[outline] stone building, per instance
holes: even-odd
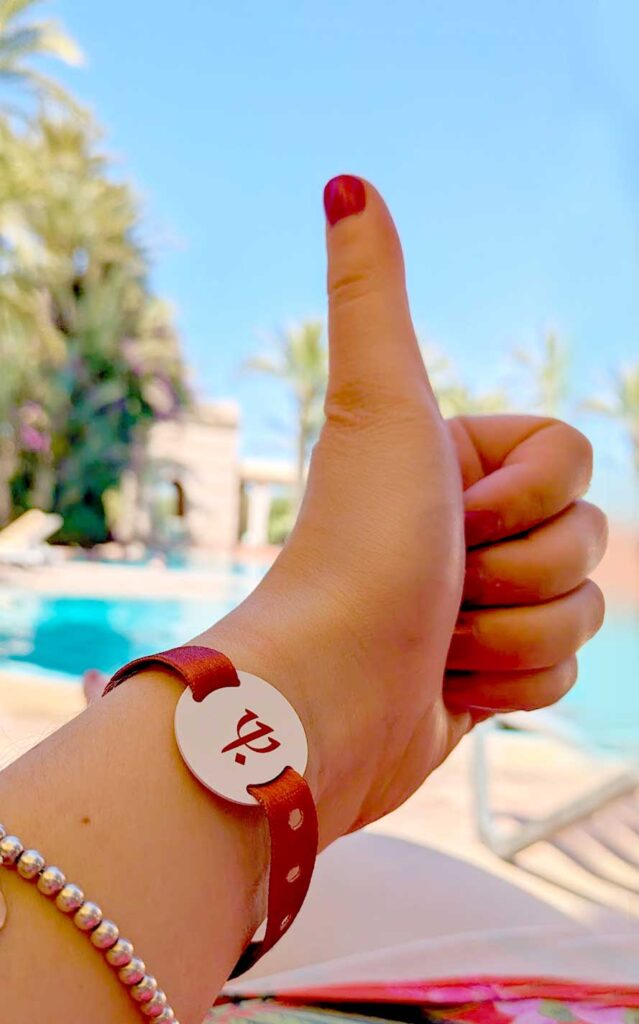
[[[148,439],[146,457],[154,488],[163,483],[168,499],[173,498],[176,518],[180,520],[189,545],[200,548],[230,549],[238,543],[240,518],[239,433],[239,408],[234,402],[219,402],[201,406],[176,420],[159,422],[152,427]]]
[[[240,414],[238,405],[230,400],[198,406],[174,420],[157,422],[150,430],[144,452],[139,453],[136,466],[123,477],[121,505],[114,534],[123,543],[139,542],[164,546],[179,542],[193,548],[227,551],[242,543],[253,547],[267,544],[270,507],[274,489],[294,483],[294,467],[285,462],[255,459],[240,461]]]

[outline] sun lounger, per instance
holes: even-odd
[[[509,715],[506,719],[485,723],[475,729],[471,781],[477,830],[483,843],[497,856],[586,899],[608,906],[623,908],[626,912],[639,915],[639,757],[627,759],[599,783],[586,788],[582,793],[544,816],[529,817],[527,807],[524,814],[508,814],[509,824],[504,823],[504,814],[493,808],[488,750],[490,738],[501,723],[539,733],[562,743],[580,744],[578,734],[557,715],[548,711],[528,716]],[[551,849],[540,855],[542,844]],[[527,856],[535,846],[536,857]]]
[[[56,513],[46,513],[38,509],[30,509],[0,531],[0,564],[22,567],[35,567],[50,563],[54,556],[53,549],[48,546],[46,542],[62,525],[62,517]]]

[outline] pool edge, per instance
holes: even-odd
[[[48,677],[8,671],[3,668],[0,672],[0,713],[6,712],[19,717],[45,716],[52,720],[65,721],[82,710],[86,706],[81,686],[76,683],[53,680]]]

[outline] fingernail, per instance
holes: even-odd
[[[476,652],[476,641],[474,631],[470,622],[464,620],[460,617],[455,626],[450,643],[447,662],[448,669],[457,673],[459,669],[464,669],[471,661]]]
[[[463,598],[466,603],[478,600],[485,595],[487,579],[479,567],[467,565],[464,580]]]
[[[465,530],[466,546],[471,547],[489,541],[499,535],[503,529],[503,521],[501,515],[494,510],[470,510],[465,512]]]
[[[362,212],[365,208],[366,202],[366,196],[364,184],[359,178],[349,175],[339,175],[329,181],[325,187],[323,197],[326,216],[331,226],[351,215]]]
[[[474,725],[479,724],[491,718],[499,712],[494,710],[489,710],[477,707],[470,707],[467,709],[470,714]]]
[[[469,711],[476,711],[482,713],[487,716],[512,713],[520,709],[513,707],[507,707],[503,706],[495,707],[491,707],[487,705],[478,705],[475,704],[467,706]]]

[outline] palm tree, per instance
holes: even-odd
[[[100,133],[88,122],[66,116],[40,117],[19,133],[0,118],[0,357],[12,371],[0,376],[0,517],[37,502],[64,514],[64,537],[84,543],[103,538],[106,528],[102,495],[115,487],[152,420],[170,414],[186,400],[179,348],[169,308],[151,294],[147,281],[148,260],[136,237],[139,221],[138,201],[129,186],[109,177],[108,162],[96,145]]]
[[[475,415],[507,411],[509,405],[507,395],[499,388],[486,392],[478,392],[473,390],[461,379],[454,365],[441,351],[429,342],[420,342],[420,348],[429,376],[431,384],[443,416],[447,418],[459,415]]]
[[[29,20],[34,8],[42,0],[0,0],[0,86],[16,87],[22,94],[29,93],[41,100],[51,100],[66,107],[79,109],[67,92],[52,78],[36,69],[32,63],[40,57],[52,57],[70,65],[78,66],[83,63],[82,51],[71,37],[54,21]],[[17,108],[13,104],[5,103],[4,107],[15,113]]]
[[[555,331],[548,331],[536,347],[526,349],[519,347],[513,353],[515,361],[526,370],[524,384],[531,393],[531,406],[540,414],[553,417],[560,415],[567,392],[570,359],[568,346]]]
[[[318,435],[323,419],[322,405],[326,389],[328,370],[328,360],[322,321],[310,320],[281,331],[273,340],[272,351],[250,358],[245,364],[245,369],[269,375],[284,381],[293,395],[296,409],[296,501],[300,502],[304,490],[306,469],[311,447]]]
[[[636,476],[639,483],[639,363],[620,369],[614,374],[610,391],[606,396],[590,398],[585,404],[585,408],[589,410],[611,418],[619,423],[625,430],[630,441],[634,468]]]
[[[139,204],[129,185],[115,180],[98,145],[101,134],[92,119],[53,80],[32,66],[39,56],[56,57],[70,64],[81,63],[81,53],[71,38],[54,22],[33,20],[33,9],[40,0],[0,0],[0,86],[18,86],[20,98],[33,97],[23,117],[0,98],[0,363],[0,520],[35,503],[63,512],[65,538],[87,543],[105,538],[106,525],[103,495],[117,487],[151,421],[171,414],[187,400],[182,364],[170,309],[153,295],[148,284],[148,257],[138,240]]]
[[[28,95],[43,102],[51,101],[79,116],[80,108],[64,89],[50,77],[32,65],[40,57],[53,57],[71,65],[80,65],[83,59],[80,49],[70,36],[54,21],[29,20],[38,0],[0,0],[0,109],[4,114],[0,119],[0,345],[0,356],[5,370],[0,381],[0,523],[8,517],[10,509],[8,482],[14,464],[15,444],[10,418],[16,394],[31,377],[42,353],[60,356],[62,350],[61,339],[51,319],[47,294],[38,283],[36,265],[50,258],[23,216],[24,199],[46,186],[42,169],[35,161],[24,132],[14,132],[10,116],[19,114],[25,122],[20,102]]]

